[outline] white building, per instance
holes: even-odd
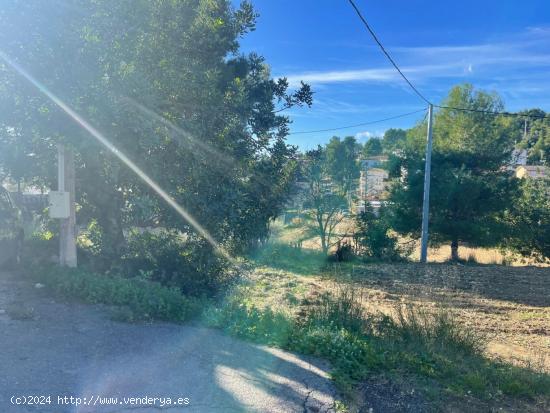
[[[388,189],[389,182],[388,181],[389,175],[386,170],[379,168],[371,168],[365,171],[363,169],[360,173],[359,186],[359,200],[364,201],[368,199],[377,199],[384,195],[384,194]]]
[[[549,169],[545,166],[539,165],[523,165],[516,168],[515,176],[520,179],[526,178],[539,179],[546,178],[550,177]]]

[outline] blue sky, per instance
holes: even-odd
[[[550,112],[550,0],[476,0],[449,1],[423,0],[356,0],[357,4],[381,40],[408,77],[432,102],[439,103],[453,85],[468,82],[482,89],[498,92],[504,100],[507,110],[513,111],[536,106]],[[314,106],[310,109],[292,109],[288,113],[293,121],[291,132],[335,127],[371,121],[421,109],[426,105],[409,89],[380,51],[346,0],[252,0],[259,17],[256,31],[246,36],[241,42],[243,52],[255,51],[265,57],[274,76],[287,76],[293,85],[303,80],[311,84],[315,92]],[[372,136],[378,136],[391,127],[410,127],[424,115],[419,114],[392,121],[335,132],[291,135],[288,141],[305,149],[327,141],[334,135],[355,135],[362,143]]]

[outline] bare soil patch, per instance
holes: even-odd
[[[550,372],[550,268],[435,264],[425,265],[409,263],[405,264],[373,264],[352,266],[353,280],[362,287],[365,305],[372,311],[391,312],[397,303],[404,302],[429,310],[442,307],[452,312],[466,325],[487,337],[488,341],[487,353],[489,357],[498,358],[516,364]]]

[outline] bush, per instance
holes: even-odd
[[[199,300],[183,296],[178,289],[165,287],[158,283],[140,278],[127,279],[117,276],[102,275],[88,272],[78,269],[68,269],[56,267],[48,269],[42,268],[38,271],[33,272],[35,279],[65,298],[81,300],[90,303],[99,303],[121,307],[117,313],[127,321],[154,320],[162,320],[180,322],[188,320],[199,312],[201,305]]]
[[[158,233],[145,232],[141,233],[134,232],[129,235],[127,248],[121,260],[121,265],[118,270],[127,277],[134,277],[144,273],[150,280],[156,281],[166,286],[177,288],[186,295],[197,296],[212,296],[225,288],[236,277],[236,273],[231,268],[231,263],[216,253],[210,244],[203,240],[186,238],[175,232],[163,231]]]
[[[293,332],[294,326],[293,320],[283,313],[274,311],[269,308],[261,309],[253,305],[239,303],[235,300],[230,300],[222,305],[220,308],[212,309],[205,315],[207,325],[214,327],[223,329],[232,335],[259,343],[278,346],[283,348],[287,348],[291,336]]]
[[[29,238],[24,240],[22,249],[21,264],[28,266],[38,266],[51,264],[58,260],[59,248],[59,237],[48,231],[40,232],[32,234]]]
[[[383,333],[395,340],[399,340],[409,346],[417,346],[424,347],[432,351],[447,350],[451,350],[455,353],[468,354],[481,354],[485,345],[485,338],[472,330],[464,328],[450,313],[440,310],[432,314],[422,310],[417,309],[410,305],[404,306],[396,306],[395,311],[396,315],[394,319],[389,319],[384,328]]]
[[[310,325],[321,326],[330,326],[339,329],[345,329],[352,332],[360,334],[370,332],[372,328],[371,320],[367,317],[361,304],[360,305],[361,298],[359,293],[350,284],[343,284],[341,285],[336,285],[332,293],[326,292],[320,296],[317,302],[310,306],[307,312],[305,322]]]
[[[389,261],[400,260],[403,254],[399,246],[397,237],[391,235],[390,225],[385,216],[385,211],[382,207],[376,216],[371,206],[367,204],[365,212],[360,213],[356,218],[356,222],[358,229],[355,235],[358,240],[359,248],[360,246],[359,254],[368,259],[375,260],[384,260]]]

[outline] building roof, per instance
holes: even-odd
[[[381,173],[385,175],[388,175],[388,171],[384,169],[380,168],[371,168],[367,171],[367,175],[372,174],[372,173],[379,174]]]
[[[522,165],[517,168],[515,174],[517,178],[523,178],[527,177],[536,178],[542,178],[550,176],[549,169],[548,167],[541,165]]]

